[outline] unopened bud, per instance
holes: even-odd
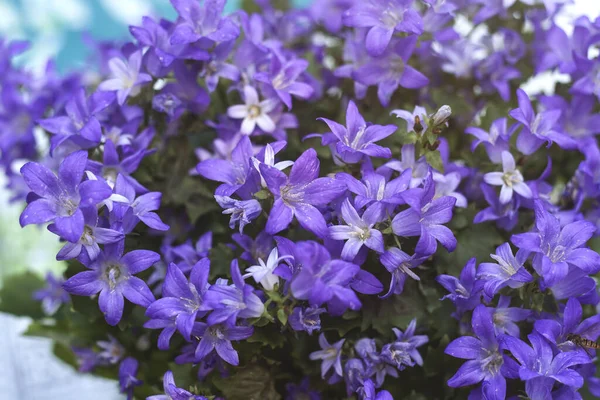
[[[432,116],[433,120],[433,124],[434,126],[438,126],[446,123],[450,117],[451,115],[451,107],[447,105],[444,105]]]
[[[416,133],[420,133],[422,132],[424,127],[422,126],[420,115],[419,117],[418,115],[414,117],[414,126],[413,128]]]

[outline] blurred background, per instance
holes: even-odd
[[[32,48],[19,58],[18,62],[39,74],[43,73],[48,59],[55,59],[59,71],[65,72],[82,66],[90,51],[86,44],[86,37],[102,40],[128,39],[128,25],[139,24],[141,17],[147,15],[174,18],[175,14],[169,0],[0,0],[0,37],[7,39],[28,39]],[[50,342],[46,339],[22,337],[21,333],[27,328],[28,320],[0,313],[0,398],[26,400],[48,399],[75,400],[110,400],[123,398],[118,392],[116,382],[77,373],[52,356]],[[0,174],[0,288],[8,275],[28,270],[42,277],[49,271],[59,274],[63,272],[64,264],[54,261],[59,247],[56,237],[43,229],[33,226],[21,229],[17,220],[24,205],[10,202],[11,194],[4,189],[6,179]],[[558,20],[560,26],[570,33],[570,22],[574,16],[587,15],[594,18],[600,14],[600,0],[573,0],[573,4],[564,9]],[[554,81],[563,79],[560,75],[550,74],[526,85],[529,93],[552,90]],[[239,1],[228,0],[225,11],[231,12],[238,7]],[[309,4],[312,0],[298,0],[293,3],[300,7]]]

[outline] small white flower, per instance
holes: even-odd
[[[275,164],[275,153],[271,145],[267,144],[264,151],[264,162],[262,162],[255,157],[252,157],[252,161],[255,168],[261,175],[261,183],[262,187],[267,187],[266,181],[265,181],[260,172],[260,164],[264,164],[275,168],[281,171],[293,165],[295,163],[292,161],[281,161]]]
[[[252,276],[256,283],[260,283],[267,291],[273,290],[275,285],[279,283],[279,277],[272,272],[278,267],[281,260],[293,257],[291,256],[287,256],[279,257],[277,248],[274,248],[270,253],[266,263],[260,258],[258,260],[259,264],[250,267],[246,269],[247,273],[242,277],[245,278]]]
[[[501,186],[501,191],[499,200],[501,204],[506,204],[511,201],[513,195],[513,191],[526,198],[531,198],[533,195],[531,190],[525,182],[521,172],[516,167],[515,161],[512,155],[506,151],[502,151],[502,158],[503,172],[491,172],[484,175],[484,181],[490,185]]]
[[[236,119],[243,119],[240,131],[245,135],[251,135],[257,125],[265,132],[270,133],[274,131],[276,127],[274,122],[268,114],[275,108],[276,102],[271,99],[260,101],[256,90],[253,86],[246,85],[244,88],[244,95],[245,105],[235,105],[228,108],[228,117]]]

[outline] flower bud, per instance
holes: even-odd
[[[450,117],[451,115],[451,107],[447,105],[443,105],[432,117],[434,126],[438,126],[446,123]]]

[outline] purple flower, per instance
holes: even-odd
[[[100,292],[98,299],[100,310],[104,313],[107,323],[114,326],[121,320],[124,304],[124,297],[133,303],[147,308],[155,299],[147,285],[143,280],[132,275],[144,271],[160,260],[160,256],[154,252],[146,250],[135,250],[123,255],[124,245],[122,241],[114,244],[107,244],[96,260],[92,261],[84,257],[82,261],[89,270],[77,274],[67,280],[63,285],[66,291],[72,294],[83,296],[90,296]]]
[[[527,283],[533,281],[533,278],[523,265],[526,260],[528,255],[527,251],[519,250],[515,258],[508,242],[496,248],[496,254],[489,254],[497,263],[481,263],[478,269],[477,278],[484,282],[483,289],[485,294],[489,299],[493,298],[500,289],[507,286],[514,289],[521,287]]]
[[[48,272],[46,276],[46,286],[42,289],[37,290],[33,294],[34,299],[42,302],[42,309],[47,316],[53,316],[62,304],[70,303],[70,298],[67,292],[62,288],[63,280],[64,279],[55,277],[51,272]]]
[[[125,349],[119,342],[116,338],[109,334],[108,336],[109,340],[107,341],[97,341],[96,344],[101,350],[98,354],[98,358],[103,362],[107,364],[116,364],[121,360],[125,353]]]
[[[466,133],[474,136],[477,140],[473,141],[471,147],[471,151],[475,151],[476,147],[483,143],[486,151],[491,161],[495,163],[502,163],[502,153],[505,151],[509,151],[509,140],[512,133],[511,131],[507,131],[507,118],[502,118],[494,121],[490,126],[489,133],[478,127],[468,127],[465,131]]]
[[[375,56],[379,56],[383,53],[390,42],[395,31],[409,33],[419,35],[423,32],[423,21],[417,11],[411,8],[412,0],[370,0],[358,3],[344,13],[343,18],[344,25],[360,28],[370,28],[366,37],[366,48],[370,55]]]
[[[204,296],[205,304],[214,309],[206,321],[211,325],[222,323],[226,321],[233,326],[237,318],[258,318],[264,313],[264,305],[260,298],[254,293],[254,289],[250,285],[246,285],[240,272],[237,259],[234,259],[231,263],[230,271],[234,285],[212,285]]]
[[[205,65],[203,70],[200,75],[205,78],[206,85],[209,92],[214,92],[219,82],[220,78],[224,78],[236,82],[240,79],[240,71],[236,66],[226,62],[229,56],[235,41],[221,43],[216,46],[211,54],[211,58]]]
[[[37,198],[29,203],[19,218],[22,227],[31,224],[40,224],[53,221],[55,226],[54,231],[65,239],[72,243],[77,243],[84,233],[85,222],[82,207],[93,207],[110,196],[113,192],[106,183],[92,180],[81,182],[87,160],[87,151],[78,151],[67,156],[60,165],[58,171],[58,177],[44,165],[33,162],[26,163],[21,169],[21,173],[25,181]]]
[[[321,377],[324,378],[328,371],[333,367],[336,374],[342,377],[343,373],[341,362],[342,349],[345,339],[342,339],[334,344],[330,345],[323,333],[319,337],[319,344],[322,350],[313,352],[308,356],[312,360],[322,360],[321,369]]]
[[[208,288],[208,276],[210,269],[210,261],[205,257],[192,268],[189,281],[176,264],[170,263],[167,268],[167,272],[163,286],[163,297],[152,303],[146,310],[146,314],[151,320],[144,325],[150,328],[157,328],[161,321],[173,321],[175,326],[185,339],[189,340],[196,319],[205,315],[211,308],[204,304],[203,298]],[[162,338],[159,342],[160,347],[164,347],[165,340],[168,348],[168,341],[173,332],[171,323],[161,334]]]
[[[532,346],[532,348],[520,339],[506,335],[500,335],[499,340],[503,348],[509,351],[520,364],[519,373],[520,379],[526,382],[525,389],[529,397],[533,399],[544,399],[552,397],[550,393],[555,382],[561,383],[575,389],[582,387],[584,382],[583,377],[571,367],[592,362],[591,358],[583,351],[568,351],[555,354],[549,342],[537,333],[533,333],[527,336]]]
[[[127,400],[133,400],[133,391],[135,387],[143,384],[143,382],[136,378],[138,370],[139,363],[135,358],[131,357],[126,357],[121,363],[119,367],[118,375],[120,388],[121,393],[127,393]]]
[[[69,100],[65,106],[66,116],[57,116],[45,119],[39,121],[40,126],[47,131],[54,134],[51,140],[50,154],[52,154],[57,147],[68,140],[71,140],[74,144],[83,149],[95,147],[99,144],[102,138],[102,127],[96,116],[113,102],[114,98],[112,94],[103,92],[98,92],[86,99],[85,89],[78,90],[73,98]]]
[[[583,220],[570,223],[561,228],[560,221],[553,215],[544,209],[544,204],[539,201],[535,203],[536,228],[538,232],[531,232],[513,235],[511,241],[519,248],[534,255],[532,264],[534,268],[542,278],[546,287],[551,287],[565,278],[569,271],[569,265],[579,268],[588,274],[594,274],[600,271],[600,255],[591,249],[582,247],[593,235],[596,230],[594,224]]]
[[[269,73],[259,72],[253,76],[256,81],[264,83],[264,87],[267,91],[271,91],[275,97],[278,97],[290,110],[292,107],[292,95],[302,99],[308,99],[313,94],[314,90],[308,83],[297,81],[301,74],[305,72],[309,64],[307,60],[299,59],[283,60],[275,53],[271,59],[271,63]]]
[[[411,36],[394,40],[386,52],[380,57],[371,59],[359,67],[353,72],[352,77],[359,82],[367,86],[378,85],[378,97],[382,105],[387,106],[393,94],[399,86],[408,89],[418,89],[428,85],[429,79],[414,68],[407,64],[415,48],[417,41],[416,36]]]
[[[441,274],[435,280],[451,293],[444,296],[442,300],[448,298],[454,303],[457,309],[457,316],[460,316],[465,311],[473,310],[480,302],[482,286],[476,279],[476,259],[472,258],[466,264],[460,274],[459,278],[449,275]]]
[[[243,201],[237,200],[227,196],[223,196],[215,195],[215,199],[220,206],[224,209],[222,213],[231,215],[229,226],[232,230],[239,221],[239,229],[240,233],[243,233],[243,227],[259,216],[262,210],[260,203],[254,199]]]
[[[252,336],[254,329],[250,326],[234,326],[226,324],[208,325],[204,323],[198,323],[193,333],[202,338],[195,349],[195,356],[197,360],[202,360],[211,353],[214,349],[220,358],[226,362],[235,366],[239,365],[239,357],[237,352],[232,346],[231,341],[237,341],[246,339]]]
[[[407,132],[413,132],[420,133],[424,132],[427,128],[428,116],[427,112],[425,108],[420,106],[416,106],[412,112],[405,110],[400,109],[392,110],[391,114],[406,121],[407,126],[406,128]]]
[[[333,134],[329,134],[323,135],[323,145],[335,144],[337,153],[342,161],[346,163],[356,163],[362,160],[366,156],[385,158],[391,158],[391,153],[390,149],[382,147],[374,143],[392,135],[398,128],[393,125],[368,125],[360,114],[354,102],[350,100],[346,112],[346,127],[331,120],[325,118],[321,118],[330,128]]]
[[[145,73],[140,73],[142,62],[142,50],[134,51],[130,56],[126,64],[122,59],[117,57],[113,58],[109,61],[109,67],[111,72],[114,77],[99,84],[98,90],[105,91],[116,91],[117,98],[119,105],[123,105],[129,96],[135,97],[140,91],[140,86],[152,81],[152,77]]]
[[[513,196],[513,191],[525,198],[530,199],[533,195],[532,191],[524,181],[524,179],[521,173],[516,167],[515,161],[512,155],[508,151],[504,151],[501,156],[502,158],[503,172],[491,172],[484,175],[484,181],[490,185],[501,186],[501,190],[499,199],[501,204],[506,204],[510,202]]]
[[[451,356],[468,360],[459,369],[453,377],[448,380],[448,386],[453,387],[458,387],[472,385],[483,381],[482,388],[486,399],[504,399],[506,395],[506,377],[511,377],[510,369],[514,363],[510,358],[499,351],[499,346],[494,328],[491,311],[481,304],[473,311],[472,328],[476,337],[464,336],[456,339],[447,346],[445,353]]]
[[[390,287],[387,293],[380,298],[386,298],[394,294],[398,295],[402,293],[407,275],[416,281],[420,281],[420,277],[411,270],[422,264],[424,258],[417,258],[415,255],[411,256],[397,248],[394,247],[387,250],[380,258],[381,262],[391,275]]]
[[[457,244],[451,230],[442,224],[449,222],[452,217],[452,210],[456,202],[456,198],[447,196],[433,200],[435,188],[433,179],[430,175],[425,182],[424,187],[407,190],[402,195],[404,200],[409,204],[410,208],[397,214],[392,221],[392,228],[395,235],[408,237],[420,235],[415,252],[420,255],[429,255],[435,253],[438,241],[449,251],[453,251]]]
[[[307,331],[311,336],[314,331],[320,331],[321,325],[320,314],[326,311],[324,308],[310,307],[305,308],[299,307],[295,307],[289,317],[288,321],[291,327],[296,331]]]
[[[260,165],[261,174],[264,178],[270,191],[274,196],[275,200],[266,224],[266,232],[273,235],[287,228],[295,216],[302,227],[307,230],[322,238],[329,236],[326,222],[322,214],[317,208],[324,206],[341,195],[346,189],[343,183],[331,178],[318,178],[320,165],[315,149],[308,149],[297,159],[291,169],[289,177],[277,169],[264,164]]]
[[[467,198],[463,194],[456,191],[461,182],[461,174],[455,171],[444,175],[433,171],[433,179],[435,183],[435,193],[434,198],[438,198],[448,196],[454,197],[456,200],[456,207],[466,208],[468,204]]]
[[[330,255],[326,248],[314,242],[299,242],[296,246],[296,253],[295,262],[303,267],[293,279],[290,286],[293,296],[298,299],[307,300],[312,307],[317,307],[327,303],[331,314],[341,314],[345,309],[349,308],[354,310],[360,308],[361,304],[353,290],[348,287],[354,277],[360,270],[359,266],[342,260],[332,260]]]
[[[522,89],[518,89],[517,93],[519,108],[510,111],[509,115],[518,121],[523,127],[517,139],[517,147],[523,154],[528,155],[536,151],[545,141],[549,145],[555,142],[563,149],[571,149],[576,147],[576,143],[574,139],[562,132],[558,131],[557,123],[561,116],[561,110],[553,110],[543,111],[537,114],[534,113],[529,97]]]
[[[163,380],[163,385],[164,395],[154,395],[147,397],[147,400],[207,400],[207,397],[195,395],[181,388],[178,388],[175,384],[173,373],[171,371],[167,371],[164,375]]]
[[[179,19],[170,39],[171,44],[176,45],[193,43],[204,38],[214,42],[225,42],[233,40],[237,38],[239,34],[239,28],[229,17],[221,18],[226,0],[206,0],[203,8],[197,0],[171,0],[172,5],[177,11],[179,15]]]
[[[429,340],[426,335],[414,335],[416,328],[416,319],[413,319],[409,324],[404,332],[403,332],[397,328],[393,328],[393,331],[396,336],[396,340],[389,344],[384,345],[381,352],[381,356],[389,363],[396,366],[399,370],[403,370],[406,366],[423,365],[423,360],[417,348],[427,343]]]
[[[410,170],[408,176],[410,180],[409,188],[414,188],[421,185],[421,184],[429,174],[429,166],[426,161],[424,155],[417,160],[416,161],[415,152],[415,145],[402,145],[401,152],[401,160],[392,160],[386,163],[381,169],[389,168],[389,169],[403,173],[406,171]]]
[[[520,201],[518,197],[513,197],[512,201],[511,201],[506,204],[501,203],[495,191],[491,186],[482,183],[480,187],[486,201],[488,202],[489,206],[476,214],[473,221],[476,224],[488,221],[497,221],[497,225],[504,230],[511,231],[518,222],[518,212]]]
[[[373,227],[379,221],[379,211],[375,208],[368,208],[360,217],[348,198],[342,203],[341,210],[341,215],[346,225],[334,225],[329,227],[330,237],[335,240],[346,240],[345,244],[341,254],[342,259],[352,261],[356,256],[363,245],[379,253],[383,253],[384,249],[384,241],[381,232]]]
[[[386,390],[382,390],[376,393],[376,387],[372,380],[369,379],[364,382],[363,386],[358,389],[357,391],[360,400],[393,400],[392,395]]]
[[[520,335],[520,330],[516,322],[527,320],[534,312],[526,308],[513,307],[509,307],[512,298],[508,296],[500,296],[497,306],[494,308],[488,308],[492,313],[494,326],[496,330],[496,334],[506,333],[512,336],[519,337]]]
[[[258,94],[255,88],[249,85],[245,85],[243,91],[245,104],[230,106],[227,111],[228,117],[235,119],[242,119],[240,132],[245,135],[250,135],[254,132],[256,125],[266,133],[272,133],[275,129],[275,124],[269,113],[275,109],[277,102],[272,99],[267,99],[260,102]]]

